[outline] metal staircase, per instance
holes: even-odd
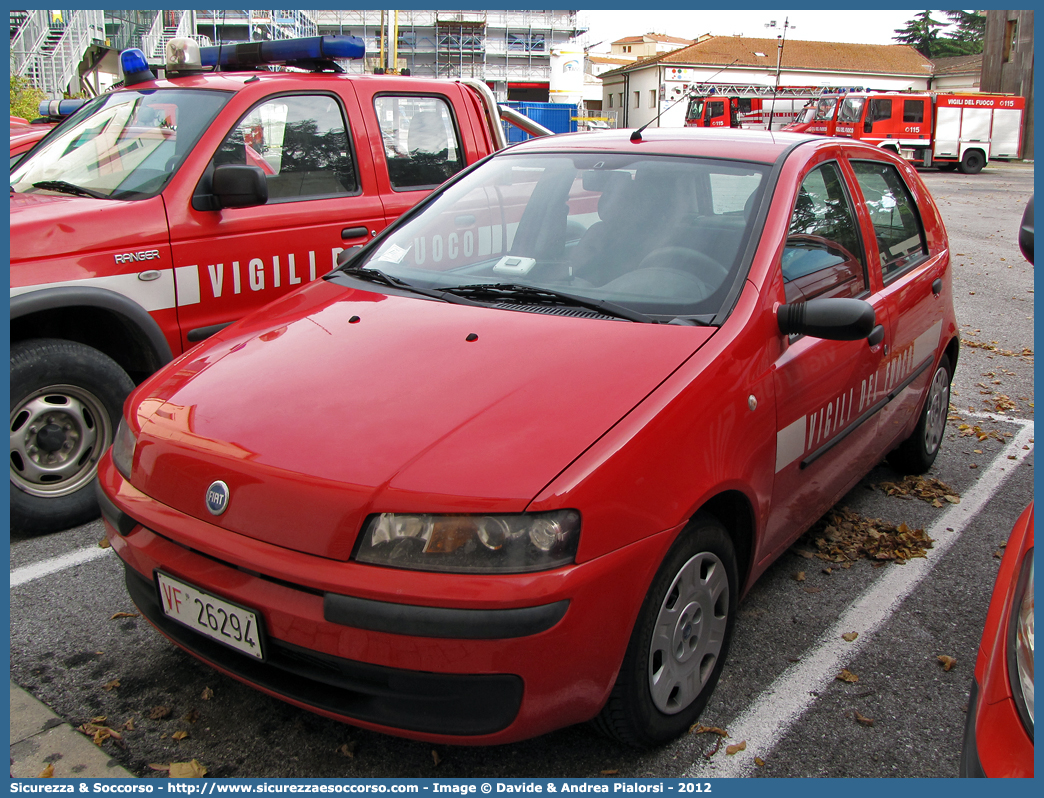
[[[12,37],[10,51],[12,74],[23,76],[52,99],[58,99],[68,92],[79,93],[79,71],[84,55],[92,45],[105,42],[104,16],[102,10],[71,10],[63,11],[33,10],[11,12]]]

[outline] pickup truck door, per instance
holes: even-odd
[[[274,94],[228,106],[212,128],[221,132],[199,145],[210,149],[186,165],[197,170],[164,195],[170,226],[182,344],[186,348],[232,321],[333,269],[340,250],[366,242],[385,225],[385,219],[358,105],[349,83],[338,91],[317,85],[314,90]],[[215,165],[242,164],[259,167],[265,173],[269,196],[267,204],[253,207],[208,210],[209,181]]]
[[[476,107],[466,105],[459,86],[453,85],[436,89],[418,80],[416,90],[404,90],[400,87],[382,88],[380,84],[359,82],[354,85],[367,127],[367,139],[386,218],[389,224],[425,197],[436,187],[489,152],[489,146],[479,146],[470,122],[477,116]]]

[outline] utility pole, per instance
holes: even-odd
[[[789,17],[786,17],[782,27],[783,31],[781,35],[777,37],[777,67],[775,79],[775,86],[773,96],[772,107],[769,114],[768,129],[770,132],[774,113],[776,98],[779,88],[781,73],[781,64],[785,41],[786,32],[788,28],[794,28],[797,26],[789,26]],[[776,21],[774,20],[765,24],[765,27],[774,28],[777,26]]]

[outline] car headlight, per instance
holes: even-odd
[[[358,562],[416,570],[479,573],[517,573],[546,570],[574,562],[580,534],[580,514],[575,510],[560,510],[546,513],[507,515],[453,515],[385,513],[373,516],[366,525],[354,556]]]
[[[136,442],[136,439],[125,418],[121,418],[112,447],[112,457],[113,463],[117,470],[129,481]]]
[[[1028,731],[1032,738],[1034,723],[1034,552],[1031,548],[1024,556],[1022,570],[1014,597],[1009,646],[1009,676],[1016,704]]]

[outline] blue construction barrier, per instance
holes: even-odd
[[[557,103],[523,102],[514,101],[503,104],[523,114],[531,119],[556,133],[576,132],[578,128],[576,117],[578,116],[578,106]],[[515,126],[505,122],[504,127],[509,142],[514,143],[526,140],[531,136]]]

